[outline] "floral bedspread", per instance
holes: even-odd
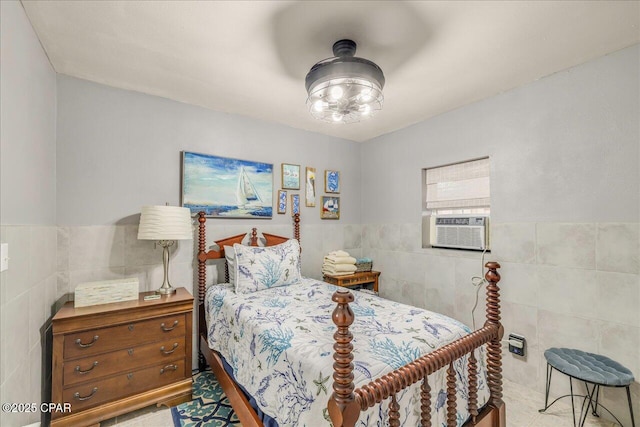
[[[336,329],[331,317],[336,304],[330,299],[337,287],[312,279],[304,278],[301,283],[247,294],[236,294],[230,284],[209,286],[206,297],[206,309],[209,328],[208,335],[209,346],[220,353],[233,368],[235,378],[256,400],[261,409],[277,421],[280,427],[296,426],[331,426],[326,407],[332,391],[333,335]],[[355,291],[355,301],[350,304],[356,320],[350,329],[354,337],[354,384],[358,387],[470,332],[468,327],[447,316],[383,299],[371,294]],[[446,373],[444,368],[429,377],[432,393],[432,421],[434,426],[446,425]],[[401,425],[408,427],[419,425],[419,383],[398,394],[401,411]],[[468,419],[466,358],[456,361],[458,426]],[[358,426],[388,426],[388,400],[360,414]],[[483,406],[489,398],[484,353],[478,357],[478,405]]]

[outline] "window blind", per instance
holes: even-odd
[[[452,209],[482,207],[490,207],[490,167],[489,158],[476,160],[439,167],[426,169],[426,209]]]

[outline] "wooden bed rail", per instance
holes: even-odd
[[[495,262],[488,262],[485,277],[487,281],[487,305],[485,325],[472,333],[436,350],[357,389],[354,386],[352,342],[353,337],[349,329],[355,318],[349,304],[355,299],[350,291],[341,289],[335,292],[332,298],[337,304],[332,316],[337,328],[334,338],[334,356],[333,393],[328,403],[328,412],[334,427],[353,427],[358,419],[360,412],[391,397],[389,405],[389,426],[395,427],[400,425],[400,410],[395,394],[421,380],[421,426],[431,427],[431,391],[427,376],[447,366],[447,427],[457,426],[456,405],[456,377],[453,365],[454,361],[468,354],[468,411],[471,416],[470,425],[475,425],[479,413],[477,405],[477,362],[474,350],[487,343],[487,382],[490,392],[489,404],[497,415],[491,417],[487,425],[496,426],[506,426],[502,396],[501,341],[503,334],[503,328],[500,322],[500,303],[498,283],[501,277],[496,270],[501,266]]]

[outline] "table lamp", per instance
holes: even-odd
[[[172,206],[143,206],[141,212],[138,234],[138,240],[156,240],[163,248],[163,256],[164,278],[163,284],[156,292],[160,294],[166,295],[175,293],[177,291],[170,284],[168,272],[169,266],[169,248],[178,240],[189,240],[193,239],[193,234],[190,210],[187,208]]]

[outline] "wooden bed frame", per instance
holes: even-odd
[[[348,289],[340,289],[333,294],[332,299],[337,304],[332,317],[337,329],[334,335],[334,356],[333,393],[328,402],[328,411],[334,427],[354,427],[361,412],[389,398],[389,426],[395,427],[399,426],[400,411],[395,394],[421,380],[421,426],[431,427],[431,391],[427,376],[447,366],[447,427],[457,426],[456,409],[456,376],[453,367],[454,361],[468,354],[468,410],[471,416],[464,426],[493,427],[506,427],[505,405],[502,398],[501,340],[503,336],[503,328],[500,322],[500,308],[498,262],[488,262],[485,277],[487,281],[486,321],[483,327],[361,387],[355,389],[353,381],[353,337],[349,329],[355,318],[349,304],[355,299]],[[198,253],[198,287],[199,363],[202,371],[207,361],[228,398],[243,427],[262,427],[262,422],[250,404],[245,394],[224,369],[220,355],[208,347],[206,320],[204,303],[206,287],[206,261],[210,259],[225,259],[224,246],[242,242],[248,234],[242,234],[215,241],[219,249],[206,251],[205,215],[202,211],[198,214],[199,230]],[[489,402],[482,408],[477,408],[477,362],[474,350],[487,344],[487,382],[490,392]],[[263,233],[266,247],[286,242],[289,238]],[[294,237],[300,241],[299,214],[294,216]],[[258,246],[257,229],[253,228],[249,238],[249,245]],[[229,279],[228,268],[225,262],[225,281]]]

